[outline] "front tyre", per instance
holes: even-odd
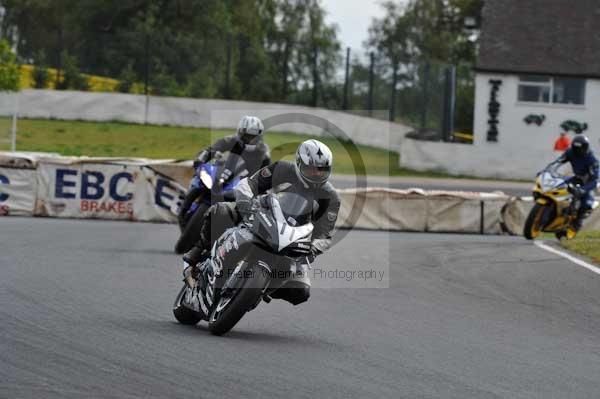
[[[531,240],[537,238],[541,233],[543,229],[543,217],[547,207],[536,203],[530,212],[526,220],[523,234],[527,240]]]
[[[183,305],[182,301],[183,302],[187,293],[189,289],[187,285],[184,284],[177,297],[173,306],[173,313],[177,321],[182,324],[187,325],[195,325],[203,319],[202,314],[191,309]]]
[[[211,333],[215,335],[221,335],[226,333],[232,329],[246,313],[250,310],[259,302],[264,290],[268,283],[269,278],[266,272],[259,266],[252,266],[251,273],[243,274],[251,276],[246,278],[241,288],[236,290],[231,297],[225,297],[219,296],[218,300],[210,314],[208,328]]]

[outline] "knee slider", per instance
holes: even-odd
[[[303,286],[298,286],[290,288],[286,288],[288,291],[287,299],[291,304],[296,305],[305,302],[309,299],[310,295],[310,286],[306,285],[301,285]]]

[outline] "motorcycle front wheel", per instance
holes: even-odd
[[[250,310],[259,302],[264,290],[268,283],[269,278],[260,266],[253,266],[250,273],[244,272],[245,280],[242,287],[238,289],[229,297],[219,296],[217,303],[213,306],[213,310],[210,314],[208,328],[211,333],[215,335],[221,335],[226,333],[232,329],[246,313]]]
[[[543,222],[545,212],[549,210],[547,206],[541,205],[536,203],[530,212],[526,220],[523,234],[527,240],[531,240],[537,238],[541,233],[544,227]]]

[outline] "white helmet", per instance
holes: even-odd
[[[301,143],[296,152],[296,160],[295,165],[297,175],[305,184],[315,186],[320,186],[327,182],[331,174],[333,158],[331,150],[326,145],[319,141],[312,139]]]
[[[252,116],[243,116],[238,124],[237,135],[245,145],[252,144],[256,144],[258,140],[262,135],[264,130],[263,124],[259,118]]]

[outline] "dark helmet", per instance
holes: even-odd
[[[574,155],[578,157],[582,157],[586,155],[589,151],[590,145],[589,139],[584,135],[579,134],[575,136],[572,141],[570,147]]]

